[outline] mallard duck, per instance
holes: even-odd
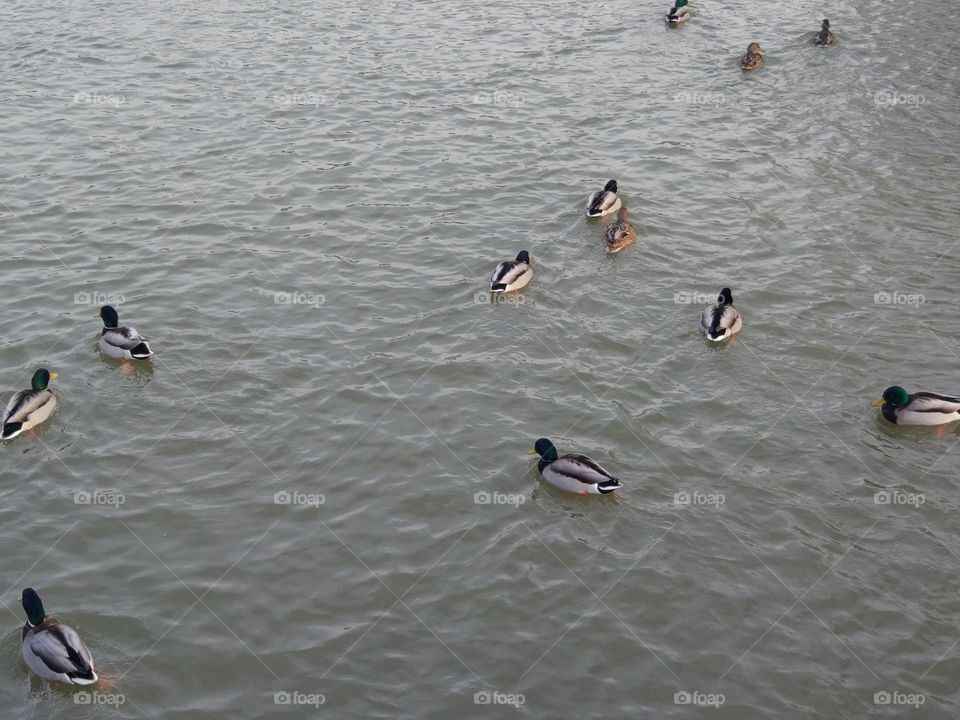
[[[529,453],[540,457],[538,468],[544,480],[563,490],[579,494],[607,494],[615,491],[622,487],[620,480],[613,476],[589,457],[579,454],[570,454],[559,456],[555,447],[549,439],[541,438],[536,441],[534,449]]]
[[[759,43],[753,42],[748,47],[746,53],[740,58],[739,65],[742,70],[754,70],[763,68],[765,51],[761,47]]]
[[[28,619],[22,630],[21,643],[21,653],[24,660],[33,672],[41,678],[77,685],[91,685],[99,680],[94,668],[93,658],[84,643],[73,629],[46,614],[41,600],[35,589],[27,588],[22,593],[21,602]]]
[[[740,313],[733,305],[732,294],[730,288],[723,288],[718,296],[716,304],[703,310],[699,325],[700,329],[710,341],[718,342],[728,339],[741,330],[742,326],[742,319]]]
[[[617,211],[621,206],[621,200],[617,194],[618,190],[617,180],[611,179],[605,186],[603,190],[595,192],[589,197],[586,207],[586,211],[587,217],[596,218],[603,217]]]
[[[686,7],[688,3],[687,0],[675,0],[674,7],[668,10],[665,18],[667,23],[672,24],[678,24],[687,21],[690,17],[689,9]]]
[[[606,228],[605,237],[606,248],[609,253],[617,253],[632,244],[636,241],[636,234],[634,229],[628,221],[628,212],[626,208],[621,208],[616,219],[610,222]]]
[[[890,386],[884,392],[882,398],[874,401],[873,406],[882,406],[881,411],[884,418],[894,424],[931,426],[949,423],[960,420],[960,398],[927,392],[920,392],[909,394],[901,386]]]
[[[36,371],[32,377],[31,384],[31,389],[19,391],[10,400],[0,420],[0,440],[8,440],[33,427],[43,422],[50,416],[57,404],[57,398],[48,388],[49,380],[57,378],[57,374],[42,368]]]
[[[837,42],[837,37],[830,31],[830,23],[828,19],[824,19],[822,22],[822,30],[813,38],[813,43],[820,46],[826,46],[834,44]]]
[[[530,257],[526,250],[519,252],[515,260],[507,260],[499,262],[490,279],[490,292],[495,293],[509,292],[523,288],[528,284],[533,275],[533,270],[530,266]]]
[[[118,326],[119,320],[117,310],[108,305],[101,308],[99,316],[103,319],[104,325],[99,343],[100,350],[110,357],[121,359],[146,359],[154,355],[145,339],[135,328],[127,326]]]

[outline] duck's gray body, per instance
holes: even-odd
[[[49,390],[34,390],[30,389],[17,392],[10,400],[0,420],[0,439],[9,440],[44,421],[51,415],[57,404],[56,396]]]
[[[538,466],[542,477],[552,485],[566,491],[579,494],[606,494],[623,487],[620,481],[592,459],[586,456],[578,454],[566,454],[551,462],[540,459]]]
[[[719,304],[711,307],[705,308],[701,316],[699,325],[700,329],[710,341],[717,342],[730,338],[742,329],[742,319],[738,310],[731,304]]]
[[[145,338],[133,327],[121,326],[122,327],[110,328],[104,327],[102,331],[99,346],[102,352],[111,357],[118,359],[145,359],[151,357],[153,354]]]
[[[496,293],[509,292],[523,288],[528,284],[533,275],[533,271],[528,263],[515,260],[506,260],[498,264],[490,279],[490,291]]]
[[[25,662],[35,674],[44,679],[76,685],[89,685],[97,682],[98,677],[94,669],[93,658],[83,642],[73,629],[52,617],[46,617],[42,623],[35,627],[28,622],[24,625],[21,637],[21,653]]]
[[[595,218],[603,217],[613,213],[619,210],[621,206],[621,200],[617,192],[605,189],[592,193],[589,197],[586,206],[586,213],[588,217]]]

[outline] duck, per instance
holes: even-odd
[[[582,454],[567,454],[559,457],[556,447],[549,439],[541,438],[535,442],[534,449],[529,453],[540,457],[538,468],[544,480],[559,489],[578,494],[608,494],[616,491],[622,487],[621,481],[612,475],[592,459]]]
[[[666,22],[672,25],[675,25],[687,21],[690,17],[690,13],[687,7],[687,0],[675,0],[675,5],[666,12]]]
[[[607,252],[612,254],[619,252],[636,241],[636,234],[634,228],[628,221],[628,212],[626,208],[621,208],[618,213],[617,218],[609,223],[606,229],[605,236],[605,240]]]
[[[742,70],[754,70],[763,68],[765,51],[761,47],[759,43],[753,42],[748,46],[746,53],[740,58],[739,65]]]
[[[960,420],[960,398],[922,391],[910,394],[901,386],[890,386],[883,393],[882,398],[872,402],[874,406],[881,407],[881,412],[884,418],[893,424],[925,426],[941,425]]]
[[[820,46],[826,46],[835,44],[837,39],[830,29],[830,23],[828,19],[824,19],[822,22],[822,27],[819,33],[813,37],[813,44]]]
[[[618,195],[618,185],[616,179],[611,179],[604,187],[604,189],[593,193],[588,199],[586,207],[586,216],[592,218],[599,218],[613,213],[620,209],[621,205],[621,201]]]
[[[529,252],[525,250],[518,253],[515,260],[504,260],[499,263],[493,273],[490,280],[490,293],[503,293],[521,289],[527,285],[533,276],[533,270],[530,266]]]
[[[99,344],[101,351],[112,358],[121,359],[133,359],[140,360],[149,358],[154,355],[145,338],[135,328],[127,326],[119,326],[119,317],[116,309],[109,305],[101,307],[99,316],[104,323]]]
[[[25,431],[38,425],[48,419],[57,405],[57,398],[48,388],[50,380],[57,378],[57,374],[49,372],[46,368],[40,368],[33,375],[31,381],[31,389],[22,390],[14,394],[0,419],[0,440],[10,440]]]
[[[742,326],[742,318],[739,312],[733,305],[733,300],[730,288],[723,288],[719,294],[715,305],[705,308],[702,313],[699,324],[700,329],[710,341],[716,342],[725,341],[741,330]]]
[[[41,678],[73,685],[91,685],[100,679],[95,671],[92,655],[75,631],[55,618],[46,615],[43,604],[37,592],[32,588],[26,588],[21,594],[21,602],[27,617],[21,636],[21,655],[30,669]]]

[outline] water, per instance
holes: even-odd
[[[252,718],[317,715],[336,717],[619,717],[859,717],[904,711],[875,703],[923,695],[920,717],[957,716],[956,474],[952,470],[958,433],[889,428],[869,404],[889,384],[955,393],[960,344],[955,324],[958,108],[953,62],[957,9],[870,1],[830,12],[841,45],[824,51],[808,44],[824,12],[819,4],[693,3],[693,20],[678,30],[663,28],[659,3],[335,5],[299,2],[9,3],[3,16],[0,205],[4,302],[0,350],[4,394],[25,386],[39,365],[55,370],[59,410],[43,429],[4,446],[0,515],[7,628],[0,654],[0,697],[9,718]],[[110,700],[33,682],[18,657],[19,590],[28,585],[85,638],[120,707],[81,706]],[[627,486],[621,498],[571,499],[540,485],[527,451],[540,435],[606,464]],[[152,340],[154,366],[129,373],[97,355],[97,306],[107,300]],[[638,244],[612,258],[601,251],[602,225],[581,218],[586,195],[616,176],[638,232]],[[728,284],[746,321],[739,340],[717,351],[695,331],[701,306]],[[520,297],[493,305],[480,292],[497,261],[528,248],[537,274]],[[752,39],[767,48],[767,69],[744,77],[736,60]],[[678,692],[720,704],[718,711],[691,707]],[[519,704],[477,707],[475,692]]]

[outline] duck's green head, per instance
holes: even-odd
[[[99,317],[103,319],[105,327],[110,328],[118,328],[119,318],[117,310],[111,306],[107,305],[102,307],[101,308]]]
[[[889,386],[884,392],[882,398],[874,402],[875,407],[887,403],[895,407],[901,407],[909,404],[909,394],[905,389],[899,386]]]
[[[27,616],[29,622],[32,626],[36,626],[43,622],[46,616],[43,604],[37,592],[32,588],[27,588],[23,590],[21,597],[22,606]]]
[[[679,8],[682,7],[686,6],[689,2],[686,0],[675,0],[675,7]]]
[[[525,250],[518,253],[516,257],[516,261],[525,263],[529,264],[530,258],[528,251]]]
[[[58,378],[56,373],[51,373],[45,368],[38,369],[33,375],[31,382],[32,389],[36,391],[43,391],[47,389],[50,380]]]
[[[540,456],[545,462],[553,462],[558,459],[558,453],[552,442],[548,439],[544,438],[540,438],[535,442],[534,450],[530,453],[531,455],[535,454]]]
[[[615,193],[618,192],[618,185],[616,179],[610,179],[603,189],[606,191]]]
[[[733,303],[732,293],[730,288],[723,288],[720,292],[718,296],[717,305],[728,305]]]

